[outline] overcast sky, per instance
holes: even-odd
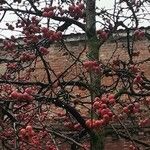
[[[105,7],[106,8],[113,8],[113,6],[114,0],[97,0],[97,6],[99,6],[103,8]],[[6,15],[4,19],[0,25],[2,28],[7,28],[7,26],[5,25],[8,20],[9,22],[12,21],[16,18],[13,14],[9,14],[11,15]],[[0,38],[2,38],[3,37],[4,39],[3,35],[7,36],[5,37],[10,37],[12,34],[15,35],[19,33],[15,32],[12,33],[12,31],[4,30],[0,30]],[[73,30],[74,26],[73,26],[69,29],[72,30]],[[70,31],[65,32],[68,34]],[[78,30],[81,30],[79,29],[75,28]]]
[[[115,0],[97,0],[97,6],[101,8],[112,9],[113,9],[114,3]],[[5,24],[6,24],[6,21],[10,21],[9,22],[14,20],[15,16],[12,14],[8,14],[10,15],[6,15],[6,16],[2,22],[1,24],[0,22],[0,28],[7,28]],[[17,32],[13,32],[13,33],[7,30],[0,30],[0,37],[1,39],[3,34],[4,35],[7,37],[9,37],[13,34],[14,35],[18,34]],[[150,26],[150,24],[147,20],[146,22],[141,22],[141,26]],[[74,26],[72,26],[66,33],[67,34],[71,31],[72,33],[71,29],[72,31]],[[80,31],[80,29],[76,28],[77,31]],[[130,15],[130,13],[129,11],[128,14],[125,15]],[[150,14],[149,17],[150,19]]]

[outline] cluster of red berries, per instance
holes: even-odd
[[[28,44],[28,43],[37,42],[38,42],[39,36],[37,33],[40,33],[40,28],[41,26],[39,24],[39,20],[34,16],[31,18],[32,19],[24,22],[21,22],[20,28],[21,27],[23,27],[23,29],[22,33],[25,34],[24,42]]]
[[[44,27],[41,29],[41,31],[43,35],[41,35],[45,38],[49,39],[51,41],[57,41],[61,39],[62,39],[62,32],[60,31],[55,32],[55,31],[47,29],[49,28]]]
[[[16,47],[15,43],[11,41],[7,40],[3,40],[4,49],[7,50],[14,50]]]
[[[40,131],[37,133],[34,131],[32,126],[31,125],[27,125],[24,129],[23,127],[19,132],[19,136],[23,142],[20,147],[22,148],[26,148],[27,144],[25,143],[31,143],[27,145],[33,146],[40,150],[43,149],[42,142],[42,141],[44,137],[46,141],[47,140],[48,132],[46,131]],[[48,139],[48,141],[46,142],[44,146],[46,150],[56,150],[56,148],[54,144]]]
[[[142,70],[140,70],[140,68],[138,66],[134,65],[130,65],[129,68],[131,71],[131,72],[135,74],[135,76],[133,80],[133,83],[138,84],[138,83],[142,83],[143,81],[142,74]]]
[[[98,30],[97,33],[98,38],[103,41],[106,41],[108,37],[108,33],[107,32],[102,30]]]
[[[76,5],[70,5],[68,9],[69,9],[69,13],[71,17],[83,17],[83,12],[85,7],[83,3],[79,3]]]
[[[38,33],[40,32],[40,28],[39,21],[36,17],[32,17],[31,19],[31,23],[30,24],[23,27],[23,31],[24,29],[23,33],[27,36],[30,36],[31,32],[32,34],[35,33],[33,34]]]
[[[29,61],[34,60],[35,56],[36,55],[30,52],[23,52],[20,57],[20,60],[24,62],[25,62]]]
[[[27,125],[26,128],[22,128],[19,133],[20,138],[24,139],[25,138],[27,137],[31,137],[35,135],[35,133],[31,125]]]
[[[100,64],[96,61],[89,61],[91,60],[83,62],[83,65],[88,72],[92,71],[96,73],[100,73],[101,71],[101,64]]]
[[[110,105],[114,105],[115,103],[115,96],[114,94],[110,94],[106,96],[101,97],[103,98],[96,97],[94,101],[93,107],[96,112],[98,115],[100,119],[89,119],[86,121],[86,125],[90,128],[98,128],[103,127],[103,126],[108,124],[112,119],[113,115],[113,113],[109,107],[107,106]]]
[[[10,99],[11,98],[15,100],[22,101],[32,101],[34,99],[32,95],[30,94],[32,94],[32,90],[31,90],[27,88],[23,93],[22,93],[18,91],[12,91],[10,95]]]
[[[145,32],[139,29],[135,30],[133,34],[136,39],[141,39],[145,36]]]
[[[49,53],[48,48],[42,47],[42,45],[39,49],[40,53],[43,55],[47,55]]]
[[[68,121],[69,122],[65,122],[64,125],[66,127],[72,130],[80,130],[81,129],[81,125],[79,123],[75,123]]]
[[[96,119],[98,120],[94,119],[88,119],[86,122],[86,124],[89,128],[96,129],[101,127],[105,125],[105,123],[103,119]]]
[[[40,36],[35,35],[34,33],[30,34],[31,33],[27,34],[29,33],[26,34],[25,32],[25,36],[27,36],[22,40],[28,45],[29,44],[38,42],[38,41],[40,37]]]
[[[138,102],[134,102],[136,103],[130,104],[128,105],[123,108],[123,112],[127,114],[129,114],[134,113],[132,114],[137,113],[140,111],[140,104]]]
[[[45,17],[51,18],[55,16],[55,12],[53,11],[57,8],[56,7],[50,6],[49,7],[45,7],[43,11],[42,16]]]
[[[26,128],[22,128],[19,133],[19,138],[20,136],[21,140],[28,142],[32,145],[39,147],[40,143],[39,135],[38,137],[35,132],[36,131],[34,131],[32,126],[31,125],[27,125]]]

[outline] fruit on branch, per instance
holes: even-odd
[[[24,42],[28,44],[32,44],[38,42],[40,35],[40,31],[41,25],[39,24],[40,22],[36,16],[33,16],[29,19],[25,19],[24,21],[18,20],[17,24],[16,22],[16,27],[18,28],[22,28],[22,34],[24,34]]]
[[[104,109],[108,107],[107,106],[105,103],[101,103],[100,108]]]
[[[130,111],[128,108],[129,107],[124,107],[123,109],[124,113],[128,114]]]
[[[12,99],[18,99],[20,97],[20,93],[16,91],[13,91],[10,96]]]
[[[88,72],[91,72],[92,71],[96,73],[100,73],[101,71],[101,64],[100,64],[96,61],[92,61],[88,60],[88,61],[83,62],[83,65]]]
[[[95,120],[94,126],[95,128],[99,128],[103,126],[104,124],[104,120],[102,119],[98,120]]]
[[[34,130],[33,129],[31,125],[27,125],[25,129],[26,131],[26,132],[30,133]]]
[[[22,101],[32,101],[33,100],[33,96],[25,92],[23,93],[17,91],[13,91],[10,95],[10,99],[11,98],[15,100]]]
[[[93,108],[96,109],[100,108],[101,107],[101,103],[97,101],[95,101],[93,105]]]
[[[35,147],[40,144],[40,139],[42,139],[42,146],[45,145],[41,149],[54,150],[51,142],[49,143],[44,136],[48,135],[50,139],[51,134],[47,132],[46,135],[42,132],[47,129],[47,121],[57,121],[53,112],[55,107],[62,107],[64,114],[62,111],[55,110],[58,118],[64,121],[64,126],[72,130],[79,130],[86,129],[84,118],[87,118],[87,113],[92,116],[93,112],[93,118],[86,120],[86,125],[95,130],[90,130],[96,133],[97,129],[103,128],[109,124],[112,123],[113,119],[118,121],[125,119],[130,115],[136,118],[136,122],[143,117],[145,118],[139,123],[143,126],[148,124],[146,116],[138,114],[147,110],[139,104],[150,104],[150,100],[143,98],[146,102],[142,102],[140,98],[142,94],[148,93],[145,87],[149,87],[148,82],[142,73],[140,76],[140,70],[133,61],[130,67],[130,61],[118,58],[120,57],[119,55],[116,59],[115,50],[108,63],[102,60],[98,61],[91,61],[95,58],[90,56],[90,60],[83,63],[84,68],[91,73],[80,72],[76,68],[76,64],[78,66],[80,59],[80,54],[73,65],[68,64],[70,67],[62,74],[57,72],[54,65],[48,65],[42,69],[45,72],[41,73],[45,75],[54,74],[50,77],[54,85],[47,86],[45,79],[40,76],[36,76],[39,65],[48,63],[54,60],[46,60],[48,57],[42,57],[38,59],[39,56],[48,54],[49,52],[47,43],[52,43],[62,39],[62,32],[58,31],[59,30],[67,29],[72,23],[85,28],[84,32],[90,24],[90,19],[88,25],[88,17],[94,19],[94,17],[89,17],[93,14],[86,15],[84,2],[81,0],[77,3],[70,5],[68,9],[63,11],[63,5],[58,6],[56,11],[56,7],[47,6],[47,2],[34,0],[35,1],[27,1],[32,3],[31,9],[22,9],[24,13],[18,12],[18,8],[20,10],[18,3],[17,11],[21,17],[27,17],[27,19],[18,20],[15,26],[21,30],[24,37],[24,43],[21,43],[13,37],[9,40],[4,40],[4,49],[12,51],[13,49],[11,62],[18,62],[16,63],[8,63],[6,73],[7,78],[1,78],[2,82],[2,90],[3,90],[3,82],[8,83],[13,87],[7,90],[2,92],[1,97],[7,98],[9,96],[8,100],[12,100],[15,106],[11,111],[16,114],[14,115],[21,124],[25,124],[28,123],[35,125],[33,130],[32,125],[28,125],[21,129],[19,133],[23,139],[20,143],[18,136],[14,135],[18,141],[19,146],[23,144],[29,144],[22,148],[19,149],[40,149]],[[111,16],[108,16],[107,10],[103,10],[101,11],[96,8],[96,15],[98,15],[104,19],[104,26],[101,30],[97,31],[97,36],[99,39],[100,45],[109,38],[109,32],[115,33],[121,24],[119,20],[115,19],[115,14],[114,19],[110,21]],[[76,92],[81,92],[75,87],[83,88],[81,83],[73,84],[69,76],[72,70],[76,69],[75,80],[79,78],[87,87],[85,92],[76,98]],[[89,102],[89,96],[93,97],[98,92],[92,90],[97,80],[90,80],[89,76],[91,74],[103,81],[99,82],[101,87],[100,96]],[[89,52],[93,52],[94,56],[98,52],[97,45],[94,41]],[[60,21],[63,25],[53,26],[54,24],[50,21],[49,23],[49,18],[61,20]],[[133,35],[139,39],[144,37],[144,32],[139,30],[134,33]],[[37,102],[32,100],[37,91],[37,100],[41,101],[39,106]],[[46,7],[42,10],[43,16],[41,16],[40,9],[43,3],[45,2]],[[112,84],[107,85],[107,83],[103,84],[106,79],[112,80]],[[133,50],[132,56],[138,56],[140,52]],[[13,30],[14,28],[11,24],[7,24],[8,29]],[[135,85],[132,83],[141,83],[143,77],[144,81],[142,84]],[[35,85],[37,90],[32,89],[30,85]],[[106,92],[113,92],[118,91],[117,95],[110,93]],[[128,99],[125,103],[126,97],[131,98],[130,104]],[[18,126],[14,132],[18,134]],[[12,75],[9,74],[10,70],[14,71]],[[81,132],[76,131],[74,132],[69,132],[75,134]],[[117,40],[116,47],[117,52],[119,50],[117,46],[118,42]],[[53,28],[58,27],[57,33]],[[84,107],[88,111],[80,110]],[[131,47],[134,41],[130,40]],[[134,90],[140,92],[134,94]],[[43,131],[38,134],[38,130],[42,130]],[[64,17],[56,16],[58,15],[64,15]],[[83,17],[85,17],[85,24],[83,21]],[[9,118],[4,120],[10,122]],[[40,16],[39,21],[36,15]],[[48,22],[43,23],[43,19]],[[93,136],[89,136],[91,141]],[[119,3],[117,3],[117,7],[119,8]],[[82,17],[82,20],[76,21]],[[82,104],[81,108],[77,107]],[[20,0],[15,0],[13,1],[17,2]],[[49,27],[47,28],[42,26],[42,25]],[[31,144],[32,148],[28,148]],[[37,130],[34,129],[38,126]],[[87,43],[88,46],[91,43]],[[113,60],[113,66],[111,63]],[[100,74],[98,76],[94,74]],[[88,101],[84,101],[85,98]],[[116,10],[121,10],[121,8]],[[12,9],[11,11],[16,11]]]
[[[39,139],[38,134],[37,136],[31,125],[27,125],[26,128],[24,128],[20,129],[19,134],[19,138],[20,136],[21,140],[28,142],[30,142],[32,144],[39,144]]]
[[[71,17],[77,17],[82,18],[83,16],[84,4],[81,3],[77,5],[70,5],[68,9],[68,11]]]
[[[31,61],[33,61],[35,58],[35,54],[30,52],[23,52],[20,57],[20,60],[24,62]]]
[[[48,11],[50,12],[43,12],[42,15],[43,17],[47,17],[52,18],[54,16],[54,12],[52,11]]]
[[[94,128],[95,120],[93,119],[89,119],[87,120],[86,121],[86,125],[90,128]]]
[[[15,63],[8,63],[7,65],[7,69],[10,70],[15,70],[17,68],[17,64]]]
[[[3,40],[4,49],[6,50],[10,50],[10,51],[15,49],[16,47],[15,43],[9,40]]]
[[[127,114],[134,114],[139,112],[140,110],[140,104],[137,102],[136,102],[132,104],[128,104],[127,106],[123,107],[123,112]]]
[[[44,17],[46,17],[51,18],[55,16],[54,9],[55,11],[56,7],[49,6],[51,7],[45,7],[43,12],[42,15]]]
[[[29,94],[25,92],[21,95],[20,99],[24,100],[31,101],[33,100],[33,96],[29,95]]]
[[[115,95],[113,94],[109,94],[108,96],[108,100],[109,104],[113,104],[111,105],[115,104],[116,100],[115,99]]]
[[[40,53],[43,55],[47,55],[49,52],[47,48],[41,46],[39,49]]]
[[[87,126],[90,128],[96,128],[101,127],[108,124],[112,119],[114,115],[110,108],[109,107],[109,106],[113,106],[114,105],[116,101],[115,99],[115,95],[110,93],[108,94],[101,97],[102,98],[96,97],[94,100],[93,107],[95,112],[98,116],[99,119],[88,119],[86,122]]]
[[[136,75],[136,76],[133,81],[135,84],[142,83],[143,81],[143,80],[140,74]]]
[[[20,134],[23,138],[26,134],[26,129],[22,128],[19,133],[20,133]]]
[[[55,32],[55,31],[50,30],[47,28],[43,27],[41,30],[41,31],[43,35],[42,34],[43,38],[46,38],[53,42],[56,41],[58,41],[62,39],[62,32],[60,31]]]
[[[34,94],[34,92],[33,88],[29,88],[29,87],[24,90],[24,91],[29,94],[32,95],[30,94]]]
[[[145,34],[145,32],[139,29],[138,29],[134,31],[133,36],[136,37],[134,38],[139,40],[144,38]]]
[[[98,120],[100,119],[88,119],[87,121],[86,119],[86,124],[89,128],[93,129],[97,129],[102,128],[105,124],[105,120],[103,119]]]
[[[108,33],[107,32],[102,30],[98,30],[97,33],[98,38],[103,41],[106,41],[108,38]]]

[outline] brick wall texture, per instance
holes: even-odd
[[[67,51],[57,43],[58,44],[53,44],[49,49],[49,54],[47,57],[47,59],[50,65],[55,71],[57,75],[61,74],[68,66],[72,64],[73,61],[69,55],[67,55]],[[100,49],[100,60],[101,60],[106,63],[112,58],[114,59],[118,57],[122,60],[128,60],[128,56],[127,52],[126,43],[125,41],[118,41],[117,44],[114,42],[110,42],[104,43],[104,44]],[[137,41],[134,45],[135,52],[136,51],[140,51],[140,55],[138,57],[134,57],[134,61],[138,62],[150,58],[150,52],[148,47],[149,45],[149,41],[147,40],[140,40],[142,41]],[[107,137],[105,146],[105,150],[129,150],[129,145],[132,144],[128,141],[123,139],[117,140],[112,140],[112,138],[111,137]],[[66,43],[67,49],[73,54],[77,57],[80,52],[85,48],[85,44],[84,40],[79,42],[70,42]],[[74,67],[70,71],[69,69],[67,78],[69,78],[69,80],[74,79],[74,77],[78,74],[80,74],[80,71],[84,69],[79,65],[76,67],[78,68]],[[147,77],[150,79],[150,61],[142,64],[141,67]],[[85,49],[82,55],[81,60],[86,60],[88,51],[89,50]],[[37,68],[40,70],[37,72],[37,76],[41,76],[40,69],[42,73],[42,68],[41,64],[38,64]],[[111,79],[108,78],[103,81],[107,85],[111,83]],[[113,61],[111,59],[110,63]]]
[[[54,68],[55,73],[58,75],[64,71],[67,67],[73,63],[73,61],[68,53],[60,44],[56,43],[56,44],[51,45],[49,49],[49,55],[45,56],[48,58],[46,58],[50,65],[53,70]],[[118,57],[122,60],[126,60],[130,59],[128,57],[126,45],[126,41],[119,41],[115,42],[108,42],[103,44],[100,49],[100,60],[102,60],[105,64],[109,62],[112,63],[112,60],[116,59]],[[139,41],[136,41],[134,45],[133,46],[135,52],[138,51],[140,52],[140,55],[133,58],[135,59],[132,59],[136,62],[142,61],[146,59],[150,58],[150,48],[148,47],[150,44],[150,42],[147,40],[143,40]],[[85,47],[85,42],[83,41],[73,41],[75,42],[70,42],[66,43],[66,46],[67,48],[70,52],[71,53],[77,57],[78,57],[79,53],[85,48],[85,49],[82,55],[81,56],[81,60],[86,60],[87,58],[88,49],[86,48]],[[72,79],[77,75],[75,74],[79,74],[81,70],[83,70],[79,64],[78,67],[74,67],[74,69],[68,70],[69,78],[73,78]],[[150,61],[146,63],[143,63],[141,66],[142,69],[145,73],[146,77],[150,78]],[[37,69],[38,70],[36,76],[41,76],[40,71],[42,74],[42,65],[39,63],[38,62]],[[111,62],[110,60],[111,58]]]
[[[54,79],[60,74],[64,72],[65,69],[73,63],[73,60],[65,48],[61,46],[61,44],[56,43],[52,45],[51,45],[49,49],[49,53],[46,57],[45,55],[47,61],[55,73],[52,72],[51,75]],[[113,55],[113,59],[114,59],[118,57],[122,60],[128,60],[128,58],[126,46],[126,42],[124,41],[119,41],[115,42],[110,42],[104,43],[104,44],[100,49],[100,60],[101,60],[106,63],[110,60]],[[82,50],[84,50],[81,57],[81,60],[86,60],[87,58],[88,49],[84,47],[86,46],[84,41],[73,41],[75,42],[70,42],[66,43],[66,47],[69,51],[69,53],[70,53],[77,57]],[[141,61],[145,59],[150,58],[150,52],[148,48],[149,44],[150,44],[148,40],[142,40],[140,41],[136,41],[134,45],[135,52],[136,51],[140,51],[140,55],[138,57],[134,57],[134,61]],[[129,144],[131,144],[127,141],[121,140],[117,141],[113,141],[110,137],[106,141],[107,143],[105,149],[106,150],[128,150]],[[36,71],[35,71],[33,76],[33,80],[45,80],[46,82],[46,74],[43,70],[43,64],[40,63],[42,62],[38,62],[36,66]],[[67,74],[66,79],[73,80],[76,76],[77,75],[81,73],[83,69],[80,65],[81,64],[77,64],[67,71]],[[145,72],[145,74],[150,80],[150,60],[149,62],[142,64],[141,67]],[[109,84],[112,80],[108,78],[104,80],[105,84]],[[2,73],[5,69],[5,64],[2,66],[1,64],[0,70]],[[110,64],[112,61],[111,59]]]

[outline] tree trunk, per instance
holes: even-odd
[[[96,0],[87,0],[86,3],[86,27],[87,43],[89,52],[88,55],[89,60],[93,60],[98,62],[99,60],[99,54],[100,42],[98,38],[97,39],[96,28],[96,21],[95,16],[96,18],[95,6]],[[99,95],[100,95],[100,89],[101,85],[100,75],[93,72],[91,72],[90,75],[90,83],[92,87],[93,91],[91,91],[91,102],[93,103],[94,98]],[[103,150],[104,148],[104,137],[102,129],[101,131],[98,132],[97,130],[95,133],[95,137],[91,136],[91,150]],[[91,118],[93,118],[93,108],[91,108]]]

